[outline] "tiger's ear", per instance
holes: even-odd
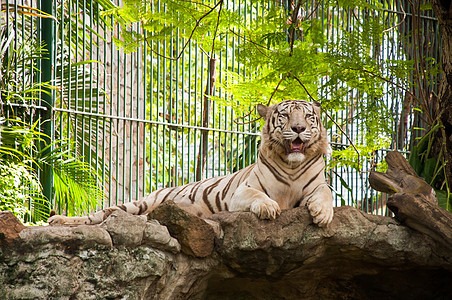
[[[313,107],[315,112],[320,119],[321,116],[321,106],[320,102],[314,100],[312,103]]]
[[[257,107],[258,114],[265,120],[267,119],[267,114],[269,110],[269,107],[262,104],[258,104]]]

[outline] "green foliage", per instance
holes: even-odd
[[[8,210],[13,212],[14,215],[23,220],[25,219],[25,215],[29,212],[27,204],[31,202],[32,198],[32,192],[39,188],[39,182],[37,182],[35,177],[30,173],[30,169],[24,164],[16,164],[6,161],[2,161],[0,164],[0,211],[4,211]],[[27,187],[31,187],[31,190]]]
[[[111,9],[104,14],[116,16],[123,31],[116,43],[127,51],[134,51],[141,42],[146,41],[156,55],[166,55],[157,48],[152,47],[152,41],[170,42],[176,32],[183,38],[189,39],[214,55],[227,55],[235,57],[239,70],[232,65],[222,72],[224,77],[217,86],[234,97],[233,108],[237,115],[243,115],[257,103],[268,102],[274,103],[288,99],[308,99],[312,97],[321,102],[324,109],[331,111],[342,111],[351,107],[350,113],[336,124],[344,128],[353,123],[362,134],[353,140],[357,148],[335,149],[334,157],[342,161],[332,163],[346,165],[360,170],[365,157],[371,161],[375,151],[389,145],[392,132],[393,113],[383,100],[383,94],[387,90],[385,97],[397,98],[401,87],[410,88],[406,79],[412,70],[412,62],[382,57],[381,48],[383,39],[393,39],[391,34],[396,28],[390,27],[391,21],[378,16],[383,11],[380,3],[373,4],[366,1],[324,1],[303,16],[301,10],[292,12],[300,6],[286,8],[267,1],[247,2],[246,6],[224,1],[161,1],[157,4],[138,0],[124,2],[124,7]],[[220,96],[210,98],[220,105],[231,107],[231,99]],[[185,47],[168,56],[177,60],[184,55]],[[253,18],[246,18],[244,12],[259,11]],[[240,48],[233,48],[234,39],[241,39]],[[310,17],[320,13],[329,14],[329,18]],[[335,135],[341,143],[345,136],[339,132]],[[296,22],[291,22],[291,15],[299,16]],[[335,128],[335,124],[328,122],[328,128]],[[359,11],[360,17],[355,16]]]
[[[43,208],[47,202],[41,192],[41,187],[35,170],[33,166],[36,162],[33,157],[33,151],[35,143],[41,141],[41,134],[35,130],[36,124],[33,127],[21,126],[25,124],[19,121],[9,121],[8,125],[4,119],[0,124],[0,210],[10,210],[18,217],[23,220],[28,219],[38,220],[46,217]]]
[[[42,149],[38,152],[39,161],[41,165],[46,164],[52,166],[54,181],[54,190],[55,188],[54,198],[55,208],[61,210],[67,210],[67,215],[85,215],[95,210],[102,205],[103,195],[101,180],[96,171],[87,163],[79,159],[76,153],[75,143],[69,139],[58,140]]]
[[[39,182],[37,170],[42,170],[43,165],[49,165],[53,167],[55,193],[53,201],[56,205],[56,209],[67,210],[68,215],[77,215],[91,211],[101,204],[103,193],[97,173],[86,163],[74,157],[74,145],[68,140],[55,141],[53,145],[49,145],[40,150],[40,145],[43,140],[44,135],[37,130],[39,120],[31,127],[18,120],[8,120],[8,124],[0,126],[0,172],[1,176],[0,185],[0,209],[10,210],[23,220],[29,219],[35,222],[48,219],[46,213],[49,203],[42,194],[42,189]],[[51,151],[45,151],[48,147]]]
[[[19,18],[16,23],[10,18],[0,27],[0,57],[1,61],[0,92],[0,176],[0,209],[9,209],[24,221],[39,222],[48,218],[47,212],[50,205],[49,200],[44,197],[39,181],[39,174],[45,165],[52,167],[54,175],[54,196],[51,201],[59,212],[65,211],[70,215],[77,215],[91,211],[101,204],[103,193],[97,172],[86,163],[79,159],[80,155],[72,142],[66,139],[57,140],[50,145],[45,145],[45,138],[49,138],[40,132],[40,121],[34,121],[35,106],[39,105],[41,94],[57,88],[46,83],[37,83],[40,75],[37,62],[45,58],[46,48],[32,37],[24,36],[24,32],[31,32],[29,20]],[[54,84],[72,84],[78,87],[71,90],[72,94],[64,95],[65,91],[60,92],[62,96],[75,98],[98,92],[85,83],[87,78],[86,71],[81,67],[92,62],[79,62],[71,65],[56,65],[58,77]],[[76,74],[80,82],[72,81],[71,74]],[[58,53],[68,53],[62,50]],[[61,59],[57,61],[71,61]],[[60,48],[65,47],[59,44]],[[57,131],[57,135],[62,133]]]
[[[447,162],[443,154],[445,149],[442,149],[438,158],[432,158],[430,155],[432,151],[432,146],[437,133],[444,129],[443,125],[436,123],[432,127],[418,142],[411,150],[409,158],[409,162],[410,164],[418,175],[426,180],[426,182],[434,188],[438,200],[438,204],[443,208],[452,212],[452,192],[447,180],[445,167]]]

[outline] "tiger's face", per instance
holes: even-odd
[[[262,131],[262,148],[268,147],[269,150],[278,154],[285,160],[291,162],[300,162],[304,160],[306,156],[312,156],[321,153],[326,153],[328,142],[327,144],[326,134],[320,119],[320,105],[317,101],[312,103],[302,100],[287,100],[269,107],[262,105],[258,105],[258,112],[263,117],[266,122]]]

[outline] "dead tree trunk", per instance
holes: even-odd
[[[437,111],[435,116],[439,119],[444,128],[440,130],[433,142],[433,157],[440,157],[441,150],[443,150],[445,165],[446,177],[449,187],[452,186],[452,99],[452,1],[432,0],[432,5],[434,13],[438,20],[441,34],[441,68],[443,73],[440,79],[437,98],[437,104],[431,105],[432,109]]]
[[[448,248],[452,249],[452,213],[443,209],[437,205],[437,199],[433,188],[422,178],[417,175],[414,170],[403,156],[397,151],[389,152],[385,159],[388,164],[388,169],[386,173],[376,172],[371,172],[369,179],[370,185],[376,190],[390,194],[389,200],[387,205],[400,221],[413,229],[425,234]]]
[[[211,106],[211,101],[208,97],[213,95],[215,85],[214,85],[216,77],[216,59],[210,57],[209,64],[209,73],[208,81],[206,85],[206,89],[204,94],[203,105],[202,126],[201,141],[199,147],[196,172],[196,181],[199,181],[203,179],[206,164],[208,145],[208,135],[209,131],[206,129],[209,125],[209,118]]]

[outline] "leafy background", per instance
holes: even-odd
[[[315,3],[266,1],[124,1],[122,6],[107,0],[89,2],[73,0],[62,2],[57,8],[56,71],[52,82],[40,83],[39,61],[46,57],[45,46],[31,34],[33,25],[45,14],[32,8],[18,10],[20,18],[6,18],[2,13],[2,76],[1,113],[4,131],[21,128],[12,144],[2,140],[1,146],[9,152],[2,156],[2,174],[6,174],[0,189],[12,201],[2,203],[5,207],[18,204],[17,213],[26,219],[36,205],[38,215],[27,220],[44,220],[50,208],[69,215],[79,215],[103,206],[132,200],[161,187],[182,184],[203,178],[232,172],[255,161],[259,142],[258,131],[262,123],[254,111],[256,103],[272,104],[289,98],[321,101],[333,150],[328,162],[328,177],[336,196],[336,205],[351,204],[370,212],[383,205],[384,195],[368,190],[366,173],[371,167],[384,172],[386,167],[382,158],[388,148],[411,153],[410,162],[418,173],[436,188],[442,206],[451,209],[449,188],[443,175],[444,161],[433,161],[429,156],[432,132],[442,129],[428,115],[428,98],[434,91],[439,69],[437,62],[438,41],[431,39],[437,29],[429,26],[421,35],[408,25],[425,15],[431,16],[431,6],[387,1],[379,2],[320,1]],[[43,146],[38,109],[42,92],[51,89],[56,103],[54,144]],[[43,163],[54,169],[54,190],[50,201],[42,197],[38,180]],[[30,141],[25,148],[20,145],[24,133]],[[17,160],[12,153],[21,150],[21,159]],[[215,77],[208,69],[213,63],[215,67]],[[214,78],[213,89],[209,88],[209,78]],[[136,59],[137,68],[126,63]],[[45,146],[52,152],[43,156]],[[120,66],[113,68],[115,58]]]

